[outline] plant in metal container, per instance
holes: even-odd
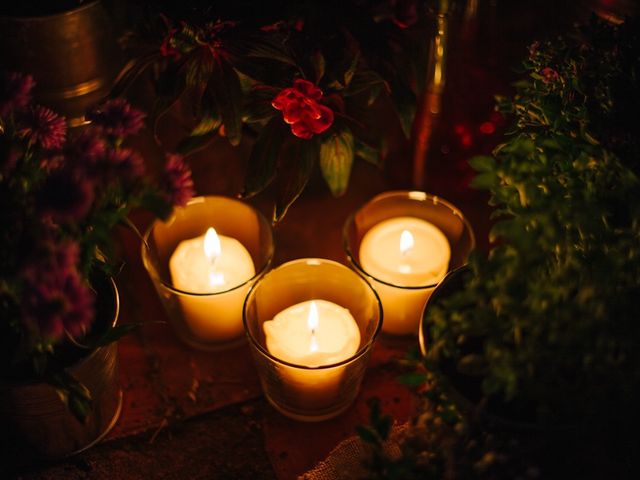
[[[637,403],[640,396],[640,306],[640,134],[636,117],[640,107],[640,25],[636,18],[616,26],[595,19],[569,37],[532,45],[523,66],[524,78],[516,83],[513,98],[498,98],[498,108],[514,120],[511,131],[493,155],[470,160],[477,173],[473,185],[490,192],[495,222],[491,233],[493,246],[488,255],[475,251],[466,268],[452,272],[439,285],[425,308],[421,337],[424,358],[415,361],[423,370],[404,379],[422,386],[425,403],[414,421],[399,461],[379,455],[377,471],[400,469],[395,478],[434,478],[635,478],[639,469],[633,440],[638,423]]]
[[[29,443],[38,455],[55,457],[81,449],[101,435],[117,415],[118,399],[115,340],[130,329],[130,325],[115,326],[118,308],[117,290],[110,277],[117,267],[110,232],[116,225],[127,222],[127,215],[133,208],[144,207],[161,216],[167,216],[173,204],[186,202],[193,191],[190,173],[178,156],[168,155],[164,178],[153,180],[146,177],[143,157],[122,143],[126,137],[137,132],[143,124],[143,114],[121,99],[111,100],[88,113],[93,123],[67,132],[66,120],[49,109],[31,102],[32,76],[16,73],[0,74],[0,222],[3,226],[0,236],[0,421],[11,431]]]

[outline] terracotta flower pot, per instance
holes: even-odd
[[[122,403],[122,392],[118,384],[117,365],[117,342],[91,351],[66,369],[71,374],[88,388],[93,399],[91,409],[84,423],[77,420],[69,411],[54,388],[50,384],[33,382],[11,383],[0,381],[0,430],[2,434],[4,458],[11,458],[14,465],[35,458],[54,459],[76,454],[96,444],[110,431],[120,414]],[[116,286],[112,279],[104,277],[92,283],[98,294],[96,305],[96,319],[93,328],[112,326],[117,322],[119,310],[119,298]]]

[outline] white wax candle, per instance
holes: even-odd
[[[380,297],[384,312],[383,331],[394,334],[417,334],[422,310],[433,288],[398,288],[402,287],[433,287],[447,274],[451,253],[449,242],[441,230],[431,223],[415,217],[396,217],[381,222],[372,227],[364,236],[361,243],[359,253],[360,264],[364,271],[374,278],[373,285]]]
[[[357,324],[349,310],[329,301],[319,299],[296,304],[276,314],[274,319],[263,323],[268,351],[275,357],[286,362],[307,367],[318,367],[330,365],[349,359],[357,352],[360,345],[360,332]],[[281,370],[283,380],[287,385],[292,401],[307,409],[312,408],[320,409],[329,407],[336,403],[341,379],[344,372],[344,366],[311,370],[284,366]]]
[[[239,337],[243,333],[242,314],[242,306],[249,287],[248,283],[240,288],[235,288],[251,279],[255,274],[255,268],[249,252],[237,239],[218,234],[210,227],[207,234],[180,242],[170,259],[169,264],[173,287],[184,292],[199,294],[216,294],[205,296],[179,295],[186,323],[194,334],[202,340],[223,342]]]

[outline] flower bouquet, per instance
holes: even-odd
[[[428,73],[429,45],[436,23],[436,13],[447,13],[448,1],[334,1],[320,7],[316,2],[301,2],[289,5],[273,2],[251,8],[252,16],[231,5],[218,5],[190,12],[186,9],[161,15],[159,21],[140,26],[123,40],[132,59],[119,77],[114,93],[120,94],[143,72],[149,72],[155,95],[150,121],[154,126],[165,112],[179,101],[187,115],[191,131],[177,149],[185,154],[204,147],[217,136],[224,136],[234,147],[247,138],[251,147],[242,195],[249,197],[269,187],[275,190],[274,221],[278,221],[302,191],[317,164],[333,196],[345,194],[355,157],[361,158],[380,167],[394,144],[412,143],[423,119],[416,114],[417,106],[431,80]]]
[[[5,394],[12,385],[43,383],[52,385],[74,416],[82,422],[91,412],[91,391],[71,373],[70,367],[128,331],[132,325],[115,326],[112,317],[104,325],[99,323],[101,305],[105,304],[98,285],[110,285],[104,279],[115,272],[116,264],[110,231],[118,224],[128,223],[127,215],[134,208],[143,207],[164,218],[171,210],[173,204],[185,204],[194,190],[190,174],[178,155],[168,155],[163,177],[153,181],[146,176],[143,158],[135,151],[122,145],[125,138],[136,133],[143,125],[144,115],[121,99],[110,100],[88,114],[90,124],[68,132],[64,119],[49,109],[31,102],[32,76],[10,72],[0,77],[0,196],[2,203],[0,214],[0,288],[1,336],[0,383],[2,394],[0,416],[5,413]]]

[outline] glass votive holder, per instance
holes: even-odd
[[[194,197],[186,206],[175,208],[170,218],[165,221],[156,220],[145,234],[142,250],[142,259],[173,327],[180,339],[194,348],[213,351],[233,347],[245,341],[242,314],[243,303],[249,289],[254,283],[270,266],[274,252],[273,232],[270,224],[262,214],[251,206],[239,200],[221,196]]]
[[[291,261],[271,270],[252,287],[245,301],[244,310],[244,324],[265,396],[278,411],[291,418],[304,421],[321,421],[337,416],[348,408],[356,398],[365,372],[371,350],[382,323],[382,310],[376,293],[366,281],[351,269],[334,261],[310,258]]]
[[[377,195],[350,216],[345,223],[343,231],[343,244],[349,263],[370,282],[380,297],[385,319],[382,329],[383,333],[393,335],[417,335],[424,306],[433,290],[447,272],[466,263],[469,254],[475,247],[475,239],[471,226],[459,209],[441,198],[419,191],[391,191]]]

